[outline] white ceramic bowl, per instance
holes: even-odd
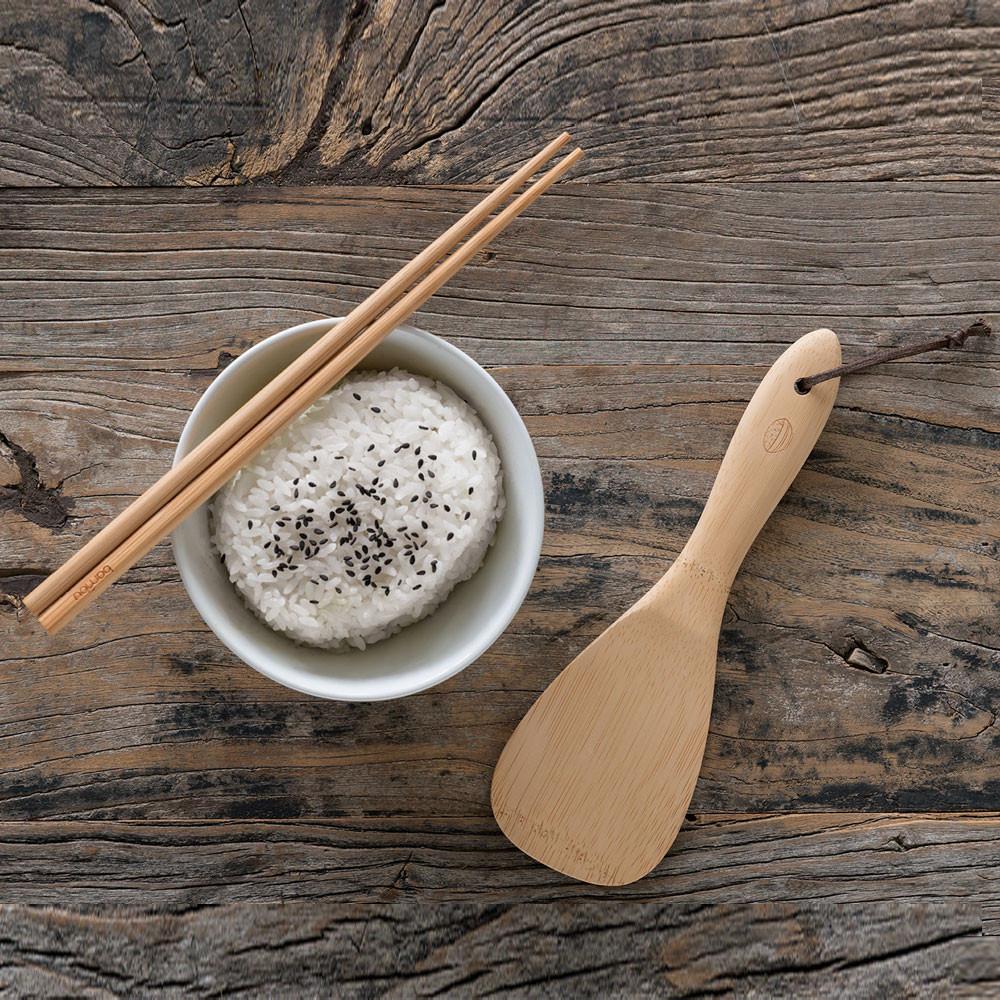
[[[249,665],[281,684],[315,696],[346,701],[368,701],[399,697],[426,689],[451,677],[480,656],[504,630],[525,598],[536,568],[542,542],[544,506],[540,472],[531,439],[516,409],[493,378],[467,355],[443,340],[405,325],[394,331],[364,362],[362,368],[388,369],[395,366],[445,382],[475,409],[493,435],[501,457],[508,506],[483,565],[471,579],[459,585],[431,616],[364,650],[332,652],[299,645],[266,627],[248,610],[210,547],[208,509],[204,505],[173,533],[174,554],[183,582],[201,617],[224,644]],[[329,329],[334,320],[319,320],[290,328],[257,344],[223,370],[195,406],[183,430],[174,459],[179,460],[271,378]]]

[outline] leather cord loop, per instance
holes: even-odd
[[[808,393],[812,387],[825,381],[848,374],[852,374],[882,363],[940,349],[956,349],[962,347],[967,337],[991,335],[992,331],[990,326],[982,320],[978,320],[968,327],[960,331],[922,343],[875,352],[859,360],[822,373],[798,379],[795,384],[796,391],[802,394]]]

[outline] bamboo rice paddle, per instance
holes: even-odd
[[[809,455],[831,412],[840,380],[828,381],[800,395],[794,381],[840,364],[839,340],[831,330],[819,329],[801,338],[782,354],[763,379],[740,420],[694,534],[663,578],[559,674],[524,717],[501,754],[492,782],[492,809],[505,835],[524,852],[548,866],[582,881],[604,885],[628,884],[647,874],[667,853],[683,821],[699,772],[709,727],[719,632],[730,587],[746,552]]]
[[[567,155],[464,243],[362,333],[348,344],[225,452],[162,507],[99,564],[82,583],[62,595],[37,617],[49,633],[56,632],[107,589],[115,580],[215,492],[277,433],[355,367],[382,339],[416,310],[441,286],[572,167],[584,153],[578,148]]]
[[[142,527],[163,506],[246,434],[250,428],[264,417],[338,352],[478,225],[498,208],[570,139],[568,132],[553,140],[396,273],[260,391],[46,579],[23,599],[26,607],[38,617],[65,593],[74,591],[94,571],[101,568],[109,554]]]

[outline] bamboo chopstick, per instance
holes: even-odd
[[[563,132],[389,279],[252,398],[23,599],[24,605],[39,618],[50,605],[85,581],[107,556],[140,528],[160,509],[308,378],[339,352],[346,344],[489,215],[569,141],[570,135]]]
[[[55,633],[100,595],[113,582],[215,492],[273,436],[345,375],[390,332],[417,309],[480,250],[535,201],[584,154],[578,147],[548,171],[420,282],[354,340],[305,381],[213,463],[196,477],[108,555],[82,583],[63,594],[37,617],[47,632]]]

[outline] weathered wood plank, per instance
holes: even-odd
[[[774,347],[821,323],[832,325],[850,346],[948,327],[995,306],[1000,276],[994,253],[1000,216],[1000,184],[903,185],[561,185],[430,300],[419,316],[425,325],[467,347],[487,364],[560,363],[770,363]],[[482,195],[477,190],[339,188],[237,191],[5,191],[0,199],[0,280],[4,281],[2,359],[5,370],[153,369],[200,375],[276,328],[342,311],[380,283]],[[941,376],[970,392],[997,386],[979,364],[943,368],[934,360],[917,360],[890,370],[898,377]],[[981,341],[967,347],[982,364],[996,356]],[[878,389],[887,370],[854,384]]]
[[[545,906],[462,904],[434,908],[421,904],[239,904],[176,915],[78,915],[67,911],[7,906],[0,908],[0,982],[18,995],[103,996],[275,995],[369,997],[456,996],[574,997],[739,995],[776,997],[989,996],[1000,986],[1000,959],[996,939],[984,937],[976,913],[964,903],[828,904],[761,904],[700,907],[660,902],[617,904],[612,911],[603,903],[555,903]]]
[[[384,818],[359,816],[339,820],[164,822],[29,821],[0,823],[0,892],[5,903],[51,906],[100,915],[110,907],[148,912],[178,913],[204,907],[258,902],[371,903],[408,902],[547,903],[577,901],[663,901],[689,906],[748,905],[766,902],[862,904],[965,901],[991,916],[1000,905],[1000,814],[822,814],[791,815],[709,814],[689,817],[672,851],[652,874],[634,885],[608,888],[577,883],[530,861],[504,838],[492,820],[421,816]]]
[[[481,661],[444,687],[390,706],[345,706],[312,701],[277,687],[234,661],[207,632],[183,594],[167,547],[161,546],[73,628],[51,640],[16,615],[16,599],[166,467],[184,417],[222,363],[268,331],[354,302],[474,196],[470,192],[349,189],[272,192],[7,192],[0,201],[0,579],[0,738],[6,755],[0,795],[2,818],[285,818],[373,815],[487,818],[489,770],[512,727],[556,671],[653,581],[686,540],[745,401],[783,343],[824,322],[839,330],[849,348],[957,325],[996,302],[1000,288],[996,249],[1000,187],[967,184],[899,189],[881,185],[607,187],[556,192],[418,318],[489,364],[524,413],[542,460],[549,508],[545,554],[531,596],[506,636]],[[695,811],[994,809],[998,805],[996,707],[1000,700],[998,481],[997,346],[982,341],[948,364],[942,356],[896,364],[845,382],[827,433],[751,553],[734,589],[722,637],[716,706]]]
[[[675,3],[559,0],[542,4],[373,0],[336,3],[220,0],[194,6],[170,0],[49,3],[14,0],[0,9],[0,183],[11,185],[158,185],[237,184],[260,180],[285,183],[432,183],[494,180],[524,158],[525,149],[567,126],[589,150],[579,175],[595,181],[946,178],[996,177],[1000,153],[993,87],[1000,30],[994,5],[932,0],[894,2]]]

